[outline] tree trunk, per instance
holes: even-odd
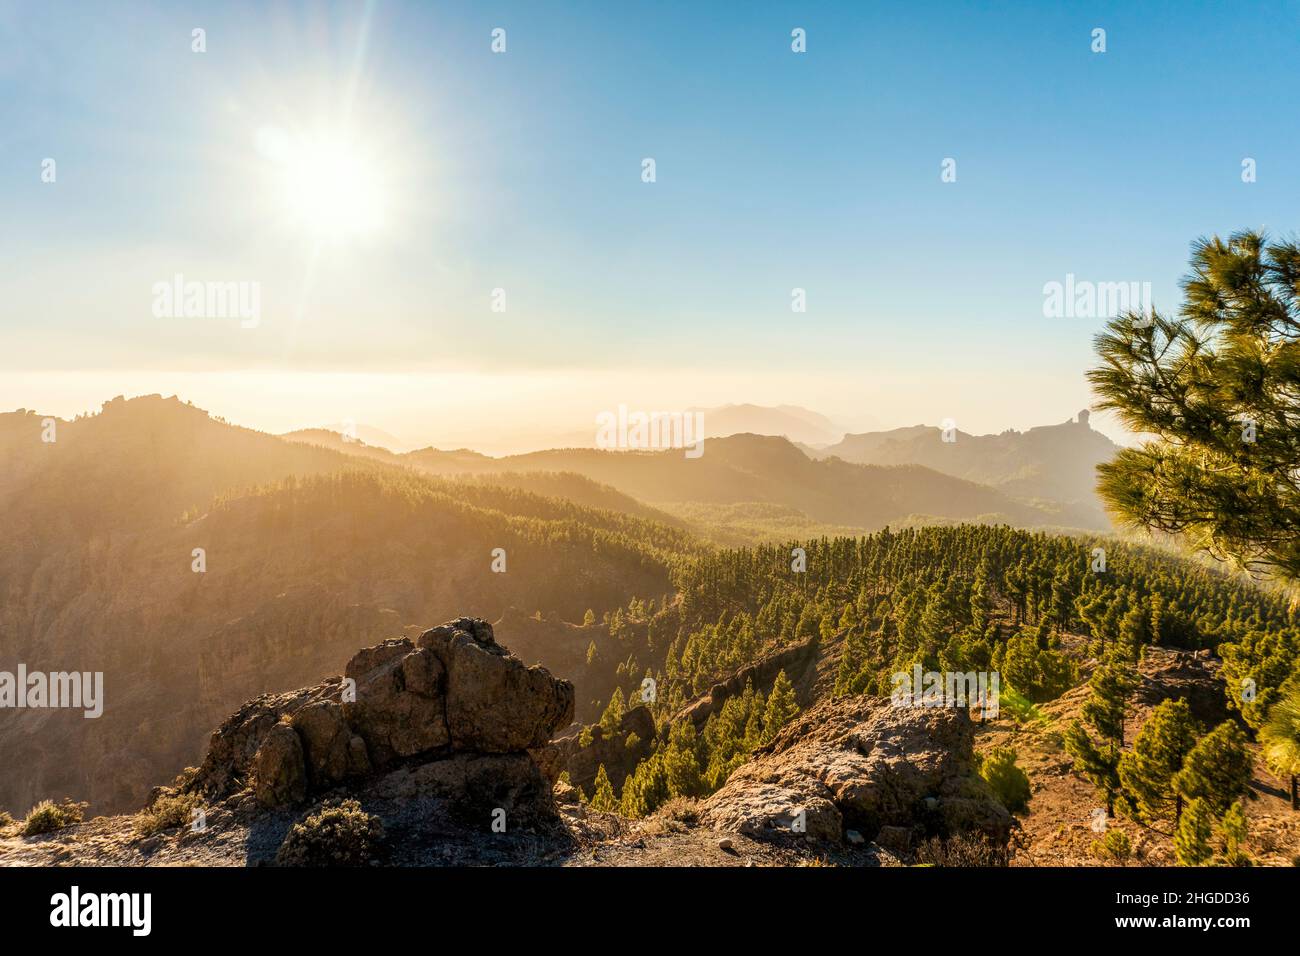
[[[1108,819],[1114,819],[1115,816],[1114,811],[1114,803],[1115,795],[1112,790],[1107,790],[1107,815]]]
[[[1182,810],[1183,810],[1183,798],[1181,794],[1176,795],[1175,814],[1175,827],[1180,822]]]
[[[1291,807],[1293,811],[1300,810],[1300,793],[1297,788],[1297,774],[1292,774],[1290,778],[1290,787]]]

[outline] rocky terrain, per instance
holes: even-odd
[[[572,685],[509,654],[485,621],[462,618],[410,638],[390,639],[355,653],[341,675],[304,689],[250,700],[212,734],[206,758],[168,787],[156,787],[140,814],[102,817],[43,836],[0,838],[0,864],[183,865],[271,865],[290,829],[313,811],[350,797],[382,824],[386,841],[373,862],[394,865],[481,864],[552,865],[783,865],[812,862],[878,864],[896,858],[871,840],[884,832],[894,850],[904,850],[913,837],[978,831],[1005,844],[1013,823],[973,770],[974,728],[964,712],[902,711],[867,697],[824,702],[785,731],[708,801],[675,801],[647,820],[631,821],[587,808],[558,774],[592,756],[551,742],[553,732],[570,724],[574,710]],[[184,817],[158,829],[147,825],[163,806],[183,806]],[[633,707],[624,720],[653,737],[648,710]]]
[[[1085,684],[1042,706],[1038,718],[1020,722],[1003,718],[981,728],[977,747],[982,750],[1001,744],[1015,747],[1031,784],[1030,812],[1022,816],[1012,866],[1095,866],[1104,864],[1091,853],[1092,844],[1102,835],[1095,812],[1103,806],[1090,785],[1071,771],[1071,760],[1063,746],[1060,733],[1078,714],[1089,693]],[[1140,678],[1126,722],[1125,739],[1132,741],[1156,705],[1166,698],[1184,698],[1204,727],[1226,719],[1222,681],[1218,675],[1219,663],[1207,653],[1150,647],[1138,669]],[[1292,866],[1300,860],[1300,814],[1290,809],[1285,782],[1270,773],[1253,744],[1254,770],[1245,806],[1250,832],[1244,849],[1258,865]],[[1123,829],[1133,845],[1133,857],[1126,865],[1175,866],[1171,827],[1149,827],[1118,816],[1106,822],[1106,827]]]
[[[788,668],[817,700],[705,800],[673,800],[645,820],[596,811],[577,798],[604,762],[613,780],[632,768],[636,755],[618,752],[628,732],[648,743],[657,733],[648,709],[636,705],[624,714],[622,732],[606,741],[597,727],[586,744],[575,731],[573,686],[509,654],[486,621],[462,618],[411,636],[387,640],[353,654],[342,674],[305,689],[250,700],[213,732],[205,759],[168,787],[157,787],[139,814],[99,817],[43,836],[19,837],[14,827],[0,831],[0,865],[273,865],[296,824],[347,798],[382,827],[383,841],[365,861],[373,865],[709,866],[886,865],[952,861],[935,847],[978,847],[976,862],[1009,862],[1013,865],[1099,865],[1092,853],[1097,800],[1090,787],[1072,773],[1059,736],[1087,694],[1081,686],[1019,721],[1007,714],[978,725],[961,709],[895,708],[885,699],[863,696],[835,698],[815,692],[834,654],[810,640],[750,666],[684,708],[679,717],[701,717],[737,689],[738,679],[761,682],[769,670]],[[1207,655],[1151,647],[1143,663],[1128,732],[1131,738],[1160,699],[1186,698],[1202,721],[1223,719],[1218,663]],[[1260,864],[1289,865],[1300,851],[1300,814],[1290,812],[1283,784],[1257,767],[1248,808],[1252,831],[1246,850]],[[976,771],[978,753],[1000,744],[1015,747],[1033,788],[1029,811],[1012,818]],[[1132,840],[1135,866],[1172,864],[1170,834],[1125,820],[1113,820]]]

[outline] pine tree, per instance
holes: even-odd
[[[1132,524],[1180,535],[1195,546],[1248,565],[1270,567],[1292,581],[1300,577],[1300,554],[1294,530],[1300,523],[1294,480],[1298,451],[1294,422],[1300,419],[1300,394],[1295,387],[1300,316],[1300,245],[1293,241],[1271,243],[1261,233],[1241,231],[1225,241],[1217,236],[1195,243],[1179,318],[1130,312],[1113,319],[1094,345],[1102,364],[1087,374],[1101,400],[1096,408],[1114,411],[1133,433],[1155,436],[1137,447],[1124,449],[1099,468],[1099,492],[1114,512]]]
[[[632,773],[624,782],[620,805],[620,813],[630,818],[638,818],[643,817],[654,810],[668,799],[670,795],[663,752],[656,752],[640,762]]]
[[[1112,747],[1098,748],[1077,719],[1067,727],[1064,736],[1064,747],[1073,760],[1073,769],[1091,783],[1106,802],[1108,818],[1114,816],[1115,801],[1121,787],[1118,773],[1119,751]]]
[[[613,739],[621,728],[621,724],[625,711],[625,697],[621,687],[616,687],[607,706],[602,714],[599,723],[606,739]]]
[[[1179,864],[1185,866],[1202,866],[1211,859],[1212,851],[1210,843],[1214,816],[1208,805],[1202,799],[1195,799],[1188,804],[1178,823],[1174,838],[1175,855]]]
[[[667,747],[664,753],[664,767],[670,795],[674,797],[695,797],[705,793],[700,765],[697,736],[694,724],[688,720],[682,720],[672,726]]]
[[[1173,778],[1181,770],[1185,758],[1195,745],[1196,727],[1187,702],[1181,699],[1170,699],[1161,702],[1154,710],[1139,734],[1132,750],[1122,755],[1118,767],[1118,774],[1126,796],[1133,802],[1140,818],[1148,822],[1173,816],[1176,821],[1181,815],[1182,797],[1174,791]]]
[[[1088,681],[1092,692],[1081,708],[1081,716],[1093,726],[1102,737],[1122,749],[1124,745],[1124,724],[1127,698],[1137,684],[1132,668],[1121,662],[1114,662],[1100,666]]]
[[[799,711],[793,688],[783,669],[778,673],[767,701],[764,717],[764,743],[770,741]]]
[[[1183,800],[1202,799],[1216,816],[1225,812],[1236,798],[1246,792],[1251,775],[1252,763],[1245,734],[1234,721],[1225,721],[1197,742],[1185,759],[1182,767],[1172,780],[1175,791]]]
[[[1231,805],[1221,821],[1221,831],[1224,843],[1224,859],[1228,866],[1251,866],[1251,859],[1240,849],[1247,838],[1247,821],[1242,800],[1237,800]]]
[[[605,812],[617,812],[620,805],[618,800],[615,796],[613,788],[603,763],[599,765],[594,784],[594,792],[590,804],[593,809]]]
[[[1075,684],[1077,677],[1077,666],[1060,651],[1040,643],[1040,635],[1029,629],[1010,639],[1004,646],[999,668],[1008,683],[1032,702],[1041,703],[1055,699]]]
[[[1148,629],[1147,615],[1142,605],[1134,605],[1124,616],[1120,623],[1118,635],[1113,651],[1116,657],[1131,662],[1139,661],[1148,639]]]
[[[590,626],[594,625],[596,620],[593,609],[588,608],[584,615],[583,622],[583,626]]]
[[[860,692],[853,689],[857,677],[866,663],[867,655],[864,640],[856,629],[850,631],[843,643],[834,692],[835,697]]]
[[[1276,773],[1289,778],[1291,810],[1300,810],[1300,795],[1297,788],[1297,780],[1300,775],[1300,679],[1295,679],[1284,686],[1282,695],[1268,712],[1267,720],[1260,729],[1258,736],[1265,760]]]

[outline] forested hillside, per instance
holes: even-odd
[[[688,534],[667,525],[487,481],[447,481],[228,426],[179,402],[154,399],[109,404],[104,413],[59,426],[56,444],[41,443],[39,417],[6,415],[4,430],[16,463],[0,507],[9,538],[0,559],[0,669],[104,671],[105,715],[92,721],[67,710],[15,710],[0,728],[0,762],[26,771],[0,777],[0,805],[19,809],[51,794],[92,800],[97,810],[133,806],[157,782],[195,759],[208,732],[235,704],[252,695],[316,680],[358,647],[471,606],[494,618],[512,606],[579,619],[586,607],[609,608],[640,594],[670,591],[670,565],[698,547]]]
[[[654,679],[657,699],[648,703],[660,725],[669,724],[687,702],[733,671],[796,641],[816,639],[828,664],[796,690],[805,704],[823,694],[891,693],[891,674],[920,665],[923,671],[999,671],[1002,682],[1002,709],[1023,715],[1079,685],[1097,659],[1135,663],[1149,646],[1210,650],[1221,656],[1227,707],[1255,726],[1300,662],[1300,621],[1285,597],[1217,569],[1112,539],[1046,535],[1007,528],[963,527],[884,531],[867,537],[804,542],[807,571],[792,571],[794,544],[717,552],[680,567],[674,576],[679,602],[652,615],[639,600],[609,617],[610,632],[620,637],[626,658],[611,710],[620,714],[627,702],[640,702],[643,679]],[[665,726],[665,743],[644,765],[627,807],[642,812],[670,796],[699,795],[717,788],[755,745],[769,738],[767,688],[755,687],[751,695],[733,699],[696,735],[693,728]],[[1104,549],[1105,571],[1097,570],[1100,549]]]

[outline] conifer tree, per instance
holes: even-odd
[[[619,802],[615,796],[612,785],[605,767],[601,762],[594,783],[594,792],[590,804],[593,809],[605,812],[617,812],[619,808]]]
[[[1300,810],[1300,793],[1297,788],[1297,780],[1300,775],[1300,677],[1284,685],[1282,696],[1270,709],[1266,720],[1258,735],[1266,762],[1277,773],[1289,779],[1291,810]]]
[[[690,720],[682,720],[673,725],[670,731],[668,745],[664,755],[664,767],[670,795],[674,797],[694,797],[703,795],[704,791],[699,755],[697,751],[697,736],[694,725]]]
[[[769,741],[792,719],[796,716],[799,710],[793,687],[782,668],[778,673],[767,701],[763,722],[764,726],[764,743]]]
[[[1119,751],[1112,747],[1098,748],[1079,721],[1075,719],[1067,728],[1064,734],[1065,751],[1073,758],[1073,769],[1091,783],[1106,802],[1107,816],[1113,818],[1116,798],[1122,788],[1118,774]]]
[[[1174,837],[1174,843],[1176,858],[1179,864],[1185,866],[1201,866],[1208,862],[1212,856],[1211,840],[1214,815],[1206,802],[1200,799],[1195,799],[1188,804],[1178,823]]]
[[[1259,232],[1240,232],[1225,240],[1215,236],[1195,243],[1179,317],[1128,312],[1111,321],[1094,343],[1102,364],[1087,374],[1101,400],[1097,408],[1114,411],[1135,434],[1156,436],[1137,447],[1122,449],[1111,462],[1099,466],[1099,491],[1112,510],[1129,523],[1182,536],[1194,546],[1243,564],[1271,568],[1293,581],[1300,578],[1300,501],[1296,494],[1295,469],[1300,457],[1300,391],[1296,387],[1300,362],[1300,245],[1293,241],[1271,243]]]
[[[1170,699],[1161,702],[1154,710],[1137,737],[1133,749],[1120,757],[1118,774],[1126,795],[1132,801],[1140,818],[1148,822],[1173,817],[1176,821],[1182,813],[1182,799],[1173,787],[1173,778],[1181,770],[1185,758],[1196,744],[1196,726],[1187,703],[1184,699]]]
[[[1064,741],[1067,752],[1073,759],[1075,770],[1091,782],[1105,799],[1108,818],[1114,816],[1115,801],[1120,789],[1118,766],[1123,745],[1124,723],[1127,697],[1135,685],[1135,677],[1131,668],[1121,662],[1113,661],[1099,667],[1089,680],[1091,694],[1081,708],[1081,715],[1101,736],[1103,744],[1098,747],[1077,720],[1066,731]]]
[[[1089,680],[1091,692],[1081,709],[1082,718],[1090,723],[1105,740],[1112,742],[1116,748],[1122,749],[1124,745],[1124,724],[1128,697],[1137,683],[1132,668],[1121,662],[1112,662],[1098,667]]]
[[[1230,866],[1250,866],[1252,860],[1240,849],[1247,836],[1247,821],[1242,800],[1236,800],[1228,810],[1221,820],[1221,832],[1224,843],[1224,861]]]
[[[1247,790],[1251,774],[1251,758],[1244,733],[1234,721],[1225,721],[1197,742],[1185,759],[1182,767],[1172,781],[1176,794],[1184,800],[1201,799],[1216,816],[1224,813],[1237,797]]]
[[[621,727],[621,723],[625,712],[625,696],[621,687],[616,687],[600,719],[599,723],[606,739],[611,739],[616,736]]]
[[[1142,605],[1134,605],[1121,620],[1114,650],[1115,657],[1131,662],[1139,661],[1148,639],[1147,624],[1147,615]]]
[[[862,692],[854,689],[855,680],[866,663],[867,655],[864,640],[855,628],[847,636],[843,643],[834,692],[835,697]]]

